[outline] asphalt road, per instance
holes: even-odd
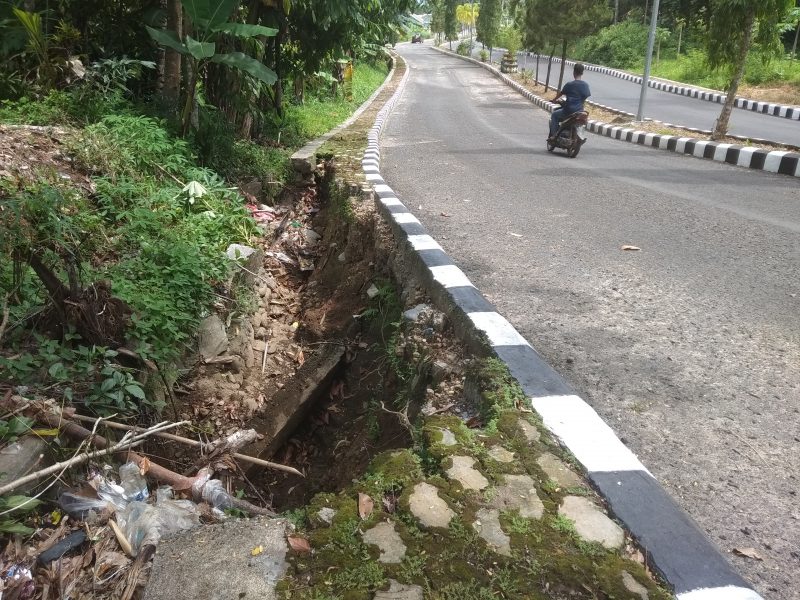
[[[643,116],[664,122],[711,131],[723,105],[649,88]],[[737,135],[800,146],[800,121],[786,119],[735,108],[730,121],[730,133]],[[589,83],[592,93],[591,101],[635,114],[637,114],[641,85],[609,75],[587,70],[583,78]],[[536,72],[536,57],[526,57],[524,53],[518,53],[518,67]],[[554,62],[550,78],[551,85],[558,85],[560,63]],[[544,80],[546,76],[547,60],[541,58],[539,79]],[[495,50],[491,59],[499,63],[504,52]],[[571,79],[571,67],[566,65],[564,81]],[[474,55],[478,55],[480,44],[476,44]]]
[[[422,46],[397,46],[410,63],[411,79],[383,133],[382,170],[385,179],[477,286],[597,411],[768,600],[800,599],[800,337],[800,187],[795,179],[683,156],[592,135],[576,160],[545,151],[548,114],[531,105],[481,68]],[[753,547],[765,561],[734,557],[731,549]],[[624,244],[639,246],[641,251],[621,251]]]

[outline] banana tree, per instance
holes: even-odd
[[[186,57],[189,63],[190,80],[186,90],[186,99],[181,117],[183,134],[188,133],[199,74],[209,62],[215,63],[239,70],[271,86],[277,79],[276,73],[258,60],[241,52],[217,53],[217,44],[225,34],[239,38],[272,37],[279,32],[275,29],[259,25],[230,22],[231,15],[240,2],[236,0],[183,0],[183,8],[191,23],[191,28],[184,28],[184,31],[191,31],[193,35],[185,33],[180,37],[175,31],[156,29],[146,26],[149,35],[159,44],[178,52]]]

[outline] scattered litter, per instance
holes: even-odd
[[[257,556],[263,553],[264,552],[264,548],[261,544],[251,550],[251,556]]]
[[[642,248],[636,246],[630,245],[623,245],[620,250],[627,251],[640,251],[641,249]]]
[[[36,560],[44,566],[55,560],[59,559],[64,555],[74,549],[82,545],[87,539],[86,533],[82,530],[76,530],[69,534],[56,544],[49,549],[41,553]]]
[[[450,217],[451,215],[447,213],[443,212],[442,213],[441,211],[440,216],[445,217]]]
[[[521,238],[524,236],[521,234],[510,232],[509,233],[510,235],[514,237]]]

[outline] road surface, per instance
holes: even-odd
[[[648,87],[644,116],[664,122],[711,131],[723,105],[704,100],[678,95]],[[800,121],[776,117],[734,107],[728,131],[732,134],[800,146]],[[589,83],[592,93],[591,101],[631,113],[637,114],[641,85],[602,73],[586,70],[583,77]],[[520,52],[518,56],[519,69],[536,70],[536,59]],[[554,61],[550,78],[551,85],[558,85],[560,64]],[[540,81],[546,78],[547,58],[540,60]],[[494,50],[492,60],[499,63],[504,51]],[[565,68],[564,82],[572,77],[571,68],[568,64]],[[480,44],[476,44],[473,54],[478,57]]]
[[[486,296],[606,420],[767,600],[797,600],[800,596],[800,304],[800,187],[795,179],[674,154],[591,135],[577,160],[544,149],[548,116],[479,67],[420,45],[397,47],[410,63],[411,79],[384,130],[382,160],[383,177]],[[733,548],[752,548],[765,558],[763,563],[730,554]],[[641,247],[640,252],[621,251],[625,244]]]

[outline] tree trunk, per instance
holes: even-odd
[[[282,54],[281,49],[288,32],[288,20],[283,15],[277,36],[275,38],[275,70],[277,77],[276,83],[274,85],[274,101],[275,109],[279,117],[283,117],[283,101],[284,93],[282,81],[283,74],[282,61]]]
[[[791,53],[791,59],[794,60],[796,53],[798,42],[798,36],[800,36],[800,21],[798,21],[798,22],[795,34]]]
[[[679,36],[678,40],[676,56],[680,57],[680,52],[682,40],[683,26],[682,22],[679,26]]]
[[[551,71],[552,63],[553,56],[555,51],[555,44],[551,50],[548,61],[548,65],[546,77],[545,90],[546,94],[549,90],[549,83]]]
[[[755,7],[749,9],[745,22],[745,30],[731,82],[728,89],[726,99],[719,117],[716,122],[711,138],[713,140],[718,140],[723,138],[728,132],[729,122],[739,85],[745,70],[747,55],[752,41],[755,19]]]
[[[180,94],[181,72],[181,54],[174,50],[167,48],[165,52],[162,97],[174,107],[177,107]],[[167,30],[176,32],[179,39],[182,39],[182,5],[181,0],[167,0]]]
[[[539,79],[540,71],[539,67],[540,61],[540,56],[538,52],[536,54],[536,76],[535,74],[537,84],[539,83]]]
[[[567,41],[565,38],[562,42],[562,48],[561,63],[559,79],[558,90],[562,90],[563,82],[565,68],[566,58],[567,45]]]
[[[197,61],[189,59],[187,62],[187,69],[189,73],[186,95],[186,99],[181,117],[182,129],[182,135],[186,136],[190,129],[192,113],[194,106],[195,95],[198,79],[198,70],[199,66]]]

